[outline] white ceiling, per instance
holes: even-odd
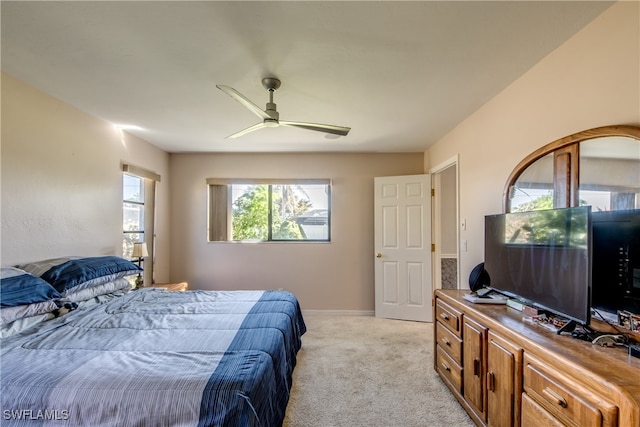
[[[273,2],[218,1],[1,2],[2,70],[78,108],[114,124],[136,125],[141,129],[129,131],[170,152],[362,152],[422,152],[610,6],[611,2],[584,1],[494,2],[477,1]],[[274,94],[281,119],[351,126],[349,136],[328,140],[323,133],[290,128],[262,129],[235,140],[224,137],[260,121],[256,116],[216,88],[216,84],[230,85],[263,109],[268,98],[260,79],[273,76],[282,80],[282,87]]]

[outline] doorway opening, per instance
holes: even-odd
[[[459,247],[459,232],[460,228],[459,207],[459,188],[458,155],[442,163],[431,169],[433,202],[432,207],[432,232],[434,247],[432,252],[433,278],[434,289],[456,289],[460,288]]]

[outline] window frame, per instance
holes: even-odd
[[[209,178],[206,180],[208,199],[207,226],[207,242],[212,243],[219,243],[224,242],[233,243],[331,243],[332,179],[264,179],[260,178],[242,179]],[[273,187],[280,185],[296,186],[313,185],[324,185],[327,189],[327,239],[283,239],[273,238],[273,219],[272,215],[273,203]],[[267,221],[268,235],[266,240],[233,240],[232,225],[233,221],[232,210],[232,192],[231,187],[235,185],[268,185],[268,216]],[[218,200],[224,197],[224,203]]]
[[[155,231],[155,215],[157,183],[161,181],[161,175],[143,168],[124,163],[122,165],[122,184],[124,187],[124,174],[142,179],[142,185],[144,189],[144,194],[142,202],[132,202],[142,204],[144,208],[143,230],[142,232],[147,248],[148,256],[143,258],[144,274],[144,283],[154,283],[155,245],[156,236]],[[125,200],[124,193],[122,194],[123,206],[122,214],[124,214],[124,203],[133,203]],[[123,228],[123,240],[126,233]],[[124,225],[124,219],[120,222]]]
[[[124,172],[123,175],[123,227],[123,244],[127,235],[137,234],[142,238],[135,241],[137,242],[145,242],[145,218],[146,214],[145,199],[146,187],[144,178],[137,175],[132,174],[128,172]],[[125,210],[128,209],[128,205],[134,205],[142,207],[142,217],[138,219],[140,228],[133,230],[128,230],[124,229]],[[127,176],[135,178],[139,180],[139,187],[141,190],[141,200],[129,200],[125,198],[124,191],[124,184],[126,175]],[[125,251],[123,246],[123,257],[131,259]]]

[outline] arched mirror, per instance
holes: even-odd
[[[532,153],[518,164],[507,180],[504,193],[504,212],[523,211],[589,205],[596,211],[640,209],[640,127],[630,126],[607,126],[576,133],[546,145]]]

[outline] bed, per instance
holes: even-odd
[[[129,291],[127,281],[118,273],[108,273],[102,282],[88,286],[84,276],[72,287],[61,286],[40,270],[22,264],[20,269],[28,279],[39,278],[54,288],[44,300],[54,300],[56,308],[50,312],[26,315],[3,326],[29,319],[25,328],[15,328],[2,339],[0,352],[2,425],[163,426],[279,426],[283,421],[302,335],[307,330],[295,295],[285,291],[198,291],[174,292],[153,288]],[[4,302],[18,291],[5,286],[10,280],[2,279],[2,311],[10,307]]]

